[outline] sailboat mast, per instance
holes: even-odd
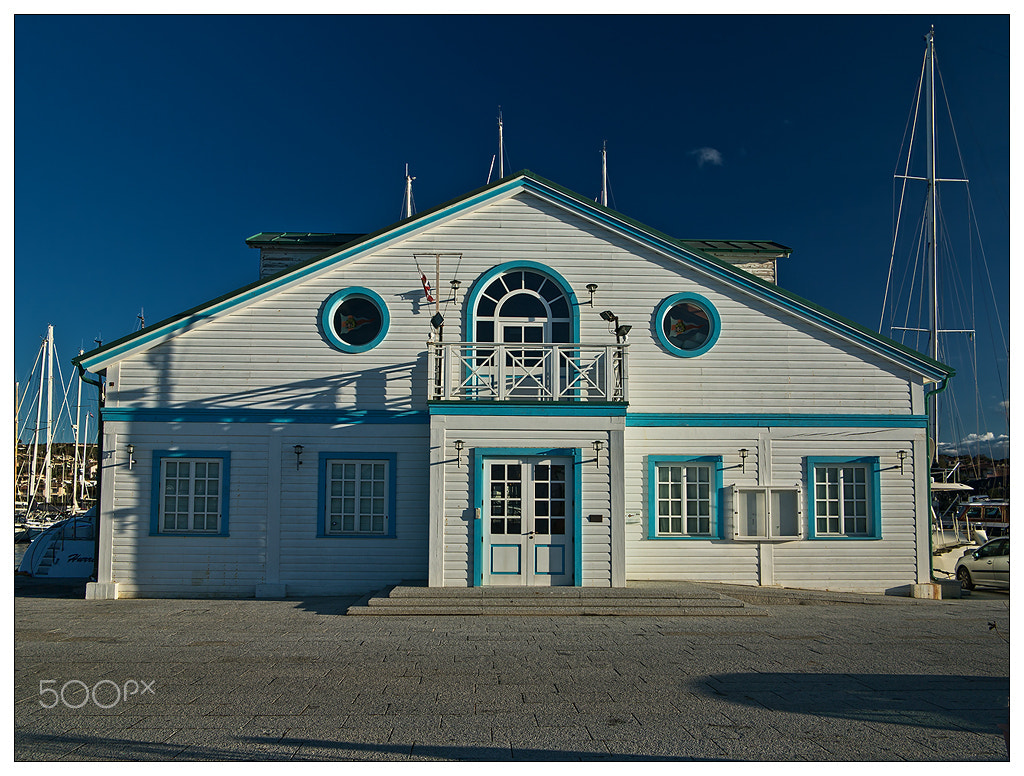
[[[52,446],[53,423],[52,421],[53,393],[53,326],[49,324],[47,338],[48,349],[47,358],[47,411],[46,434],[46,443],[44,469],[45,473],[44,497],[48,504],[51,500]]]
[[[75,437],[74,444],[74,462],[71,479],[72,483],[72,508],[75,513],[78,509],[78,489],[76,483],[78,470],[79,456],[79,433],[81,413],[81,405],[82,383],[81,377],[79,374],[78,387],[78,394],[76,406],[76,418],[74,428]],[[79,355],[80,357],[85,351],[80,349]]]
[[[926,96],[927,160],[927,185],[928,189],[927,204],[927,231],[928,249],[927,262],[929,277],[930,310],[929,323],[929,355],[936,362],[939,358],[938,336],[939,332],[938,309],[937,202],[938,196],[936,166],[935,87],[935,65],[934,26],[926,36],[927,46],[927,64],[926,68],[927,84]],[[933,441],[932,456],[937,458],[939,428],[938,419],[937,395],[933,394],[930,399],[931,405],[930,435]]]

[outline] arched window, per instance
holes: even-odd
[[[573,341],[573,325],[572,304],[559,282],[541,272],[532,269],[514,268],[499,274],[490,281],[476,299],[473,334],[476,342],[531,343],[569,343]]]

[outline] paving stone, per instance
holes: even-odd
[[[1007,760],[1000,724],[1009,720],[1009,610],[1006,602],[963,599],[926,606],[845,604],[769,605],[767,616],[742,618],[594,617],[344,617],[332,599],[265,601],[86,601],[32,597],[15,599],[14,752],[17,760],[247,760],[458,761],[857,760]],[[39,680],[85,681],[143,679],[156,682],[156,695],[132,698],[113,709],[40,709]]]

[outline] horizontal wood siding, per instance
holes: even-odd
[[[843,429],[761,428],[626,428],[626,532],[627,578],[633,580],[684,580],[856,591],[883,592],[920,581],[915,513],[915,473],[909,456],[900,473],[898,450],[910,451],[923,440],[923,431],[870,428]],[[805,535],[809,513],[806,462],[808,456],[880,457],[881,539],[804,540],[767,543],[714,539],[648,539],[649,497],[647,491],[648,457],[664,455],[723,456],[723,486],[800,485],[802,493],[802,518]],[[742,448],[749,450],[744,469],[738,451]]]
[[[586,343],[612,342],[613,336],[597,312],[609,308],[633,328],[629,340],[631,411],[638,412],[909,413],[911,376],[878,356],[722,282],[681,265],[528,193],[490,204],[337,267],[333,267],[123,361],[119,381],[110,391],[111,406],[305,409],[409,410],[425,407],[426,356],[424,347],[434,306],[425,304],[412,255],[424,252],[462,252],[462,259],[444,258],[441,289],[446,341],[463,340],[461,305],[474,281],[497,264],[522,260],[539,262],[562,274],[580,299],[581,340]],[[388,335],[380,345],[366,353],[344,354],[332,348],[318,329],[318,313],[328,296],[351,285],[370,288],[384,299],[392,316]],[[655,311],[661,301],[676,292],[699,292],[715,305],[722,319],[722,335],[713,349],[699,358],[679,358],[664,351],[651,330]],[[448,282],[457,275],[463,290],[458,304],[448,301]],[[599,284],[593,307],[588,305],[587,283]]]
[[[358,425],[354,426],[291,428],[282,440],[281,505],[281,582],[286,584],[289,595],[315,595],[366,592],[403,581],[427,580],[428,475],[427,425]],[[321,452],[367,455],[393,453],[397,455],[396,477],[397,501],[392,511],[396,524],[395,538],[317,537],[317,528],[322,519],[317,506],[319,488],[317,464]],[[303,464],[297,472],[293,444],[303,444]]]
[[[118,583],[120,597],[176,597],[251,596],[263,578],[266,555],[265,527],[266,513],[265,483],[267,462],[266,435],[260,427],[232,426],[228,437],[226,428],[205,424],[178,424],[173,427],[154,423],[109,424],[105,431],[116,434],[113,511],[102,518],[112,520],[112,581]],[[229,536],[186,536],[150,535],[153,455],[154,450],[229,451]],[[134,447],[134,465],[129,469],[126,447],[130,442]]]
[[[268,583],[268,480],[269,444],[279,444],[281,486],[278,549],[279,582],[285,584],[289,595],[319,595],[367,592],[402,580],[426,579],[427,479],[426,425],[326,427],[301,424],[273,434],[262,424],[199,424],[111,423],[106,431],[119,434],[115,452],[114,509],[108,517],[113,522],[113,578],[122,597],[201,596],[253,596],[257,585]],[[318,457],[320,451],[397,454],[396,536],[392,539],[317,538]],[[153,450],[230,451],[229,536],[150,536]],[[127,443],[134,444],[134,466],[129,470],[126,451]],[[302,465],[297,468],[293,445],[303,444]]]

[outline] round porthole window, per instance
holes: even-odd
[[[384,339],[389,325],[389,315],[386,305],[381,297],[369,289],[357,287],[353,287],[336,292],[328,299],[321,311],[321,327],[325,336],[332,345],[343,352],[354,353],[366,351],[374,347]]]
[[[683,357],[695,357],[707,352],[717,341],[721,328],[721,322],[715,307],[705,297],[692,293],[680,293],[669,297],[662,302],[657,311],[655,325],[658,338],[669,352]]]

